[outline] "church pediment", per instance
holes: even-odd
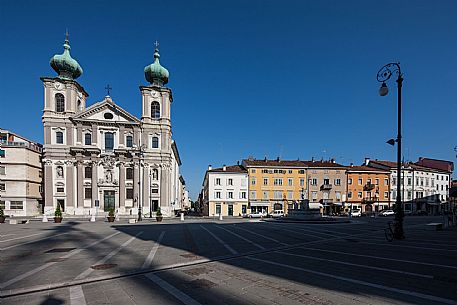
[[[92,105],[82,112],[72,117],[72,121],[85,121],[105,123],[120,124],[131,124],[135,125],[140,124],[140,120],[123,109],[114,103],[108,96],[104,101]]]

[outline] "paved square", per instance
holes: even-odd
[[[385,240],[383,231],[390,218],[360,218],[344,224],[320,224],[280,223],[241,219],[225,219],[221,221],[206,219],[167,220],[161,223],[146,220],[137,224],[128,224],[124,221],[114,223],[78,221],[67,220],[61,224],[33,222],[21,225],[1,224],[0,229],[0,274],[1,304],[70,304],[74,305],[95,304],[337,304],[457,304],[457,229],[452,228],[441,231],[426,230],[426,223],[441,221],[440,217],[406,217],[405,222],[406,240],[389,242]]]

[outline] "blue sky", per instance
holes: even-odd
[[[182,170],[193,200],[198,193],[208,164],[215,166],[228,165],[249,156],[288,159],[334,158],[342,164],[361,163],[364,157],[395,160],[396,149],[384,143],[396,135],[396,83],[389,81],[390,93],[386,98],[378,96],[377,70],[391,61],[400,61],[404,75],[403,100],[403,153],[406,159],[416,161],[419,156],[455,161],[457,125],[455,121],[457,94],[457,1],[160,1],[125,1],[116,5],[106,1],[1,1],[0,8],[1,47],[0,52],[0,126],[40,142],[44,139],[41,118],[43,103],[43,89],[39,76],[55,76],[48,59],[61,52],[66,27],[70,31],[71,54],[83,67],[84,73],[78,80],[90,95],[89,104],[102,100],[106,93],[104,88],[108,83],[113,87],[111,95],[115,102],[134,115],[140,116],[141,100],[138,86],[146,84],[143,68],[153,62],[154,40],[160,41],[161,62],[170,72],[169,86],[173,91],[172,118],[174,137],[177,142],[183,162]]]

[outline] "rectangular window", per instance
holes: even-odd
[[[85,133],[85,145],[91,145],[92,143],[92,137],[90,133]]]
[[[84,190],[85,194],[84,198],[87,199],[91,199],[92,197],[92,189],[90,188],[85,188]]]
[[[350,192],[352,191],[348,192],[348,197],[347,195],[348,199],[350,199],[352,198],[352,192]]]
[[[412,193],[413,192],[409,191],[407,193],[407,199],[412,199]]]
[[[256,179],[257,178],[253,177],[251,179],[251,185],[256,185]]]
[[[317,199],[317,193],[318,192],[314,191],[312,193],[312,200],[316,201],[315,200]]]
[[[0,149],[0,158],[5,158],[5,150]]]
[[[293,186],[293,179],[292,178],[288,178],[288,186]]]
[[[57,187],[57,192],[60,193],[64,193],[64,187]]]
[[[216,214],[216,215],[220,215],[221,213],[221,205],[220,204],[216,204],[215,210]]]
[[[233,184],[233,179],[229,178],[231,179],[228,179],[228,184],[226,184],[232,186]]]
[[[92,178],[92,168],[90,167],[85,167],[84,170],[84,177],[90,179],[88,178]]]
[[[247,183],[247,177],[243,177],[241,180],[241,185],[242,187],[246,187]]]
[[[385,179],[384,180],[384,185],[387,186],[389,185],[389,179],[387,178]]]
[[[362,192],[358,192],[358,198],[362,198]]]
[[[133,178],[133,168],[126,168],[126,179],[128,180],[132,180]]]
[[[311,185],[312,185],[316,186],[318,183],[318,179],[317,178],[313,178],[312,180],[311,178]]]
[[[379,181],[380,183],[379,178],[376,178],[375,180],[375,184],[378,185],[379,185]]]
[[[274,185],[277,186],[282,186],[283,182],[283,179],[281,178],[274,178]]]
[[[219,191],[215,192],[215,197],[216,199],[220,199],[221,197],[221,193],[222,192]]]
[[[263,199],[268,199],[269,198],[268,195],[268,191],[264,191],[263,194]]]
[[[151,193],[154,194],[158,194],[159,193],[159,189],[157,188],[151,188]]]
[[[384,198],[386,198],[387,199],[389,195],[389,192],[384,192]]]
[[[358,185],[362,185],[363,183],[363,182],[362,178],[359,178],[358,181]]]
[[[0,175],[5,175],[5,166],[0,166]]]
[[[5,191],[6,190],[6,186],[5,183],[0,183],[0,191]]]
[[[5,201],[1,200],[0,201],[0,208],[4,210],[6,209]]]
[[[338,178],[334,180],[334,184],[337,186],[340,186],[341,184],[341,179]]]
[[[392,178],[392,184],[395,185],[396,185],[396,178]]]
[[[367,180],[367,184],[371,185],[371,178],[368,178]]]
[[[229,199],[233,199],[233,192],[229,191],[227,194],[227,198]]]
[[[11,201],[10,204],[10,209],[13,210],[23,210],[23,201]]]
[[[293,171],[289,169],[288,172],[290,174],[294,173],[293,172]]]
[[[407,185],[410,186],[412,185],[412,179],[413,178],[409,177],[407,179]]]
[[[348,178],[348,185],[352,185],[352,178]]]
[[[127,188],[126,191],[126,199],[133,199],[133,188]]]
[[[241,192],[241,199],[246,199],[246,192],[242,191],[244,192]]]
[[[305,174],[305,170],[299,170],[299,174]]]
[[[425,186],[428,187],[429,185],[429,178],[426,178],[425,181]]]
[[[130,148],[133,147],[133,136],[130,136],[130,135],[126,137],[126,146]]]
[[[263,178],[263,185],[266,185],[264,186],[268,185],[268,178]]]
[[[256,169],[252,169],[251,172],[252,173],[256,173]]]
[[[274,191],[274,199],[282,199],[282,191]]]
[[[288,199],[291,200],[293,199],[293,191],[288,191]]]
[[[216,178],[215,181],[215,185],[221,185],[221,179],[220,178]]]
[[[106,132],[105,135],[105,150],[108,151],[113,151],[114,147],[114,134],[111,132]]]
[[[56,132],[56,143],[59,144],[63,144],[63,132],[58,131],[60,132]]]
[[[335,192],[336,200],[339,201],[341,200],[341,192]]]
[[[256,198],[256,191],[251,191],[250,194],[251,198],[249,199],[255,200]]]

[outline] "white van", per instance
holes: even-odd
[[[271,217],[276,218],[283,217],[284,215],[283,211],[281,210],[274,210],[270,215]]]
[[[352,217],[361,217],[361,210],[359,209],[356,209],[352,210],[352,214],[351,212]]]

